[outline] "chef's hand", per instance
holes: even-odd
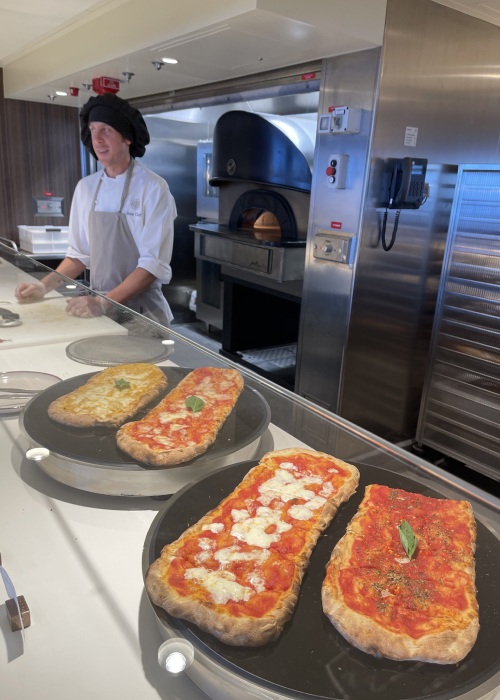
[[[101,297],[87,296],[82,296],[71,299],[67,301],[66,312],[82,318],[88,318],[102,315],[112,305]]]
[[[20,283],[15,290],[15,295],[20,304],[37,302],[42,300],[46,292],[45,284],[39,283]]]

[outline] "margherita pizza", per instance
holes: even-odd
[[[323,453],[298,448],[269,452],[221,504],[188,529],[179,539],[163,548],[161,556],[149,569],[146,578],[146,586],[152,600],[173,616],[189,620],[229,645],[246,646],[259,646],[276,639],[292,613],[297,600],[302,579],[318,537],[333,518],[340,504],[352,496],[359,481],[359,472],[355,467]]]
[[[465,657],[475,643],[479,628],[476,596],[474,559],[476,528],[471,506],[468,502],[432,498],[379,485],[367,486],[364,499],[342,538],[333,551],[322,590],[323,608],[332,623],[347,640],[363,651],[397,660],[418,660],[443,664],[456,663]],[[406,551],[400,533],[405,520],[413,540],[414,553]]]
[[[120,365],[106,369],[92,376],[84,385],[52,402],[48,408],[48,415],[52,419],[65,424],[78,427],[92,427],[97,426],[118,427],[159,395],[167,386],[167,378],[161,369],[151,364],[137,363],[135,364]]]
[[[242,376],[236,370],[205,367],[194,370],[189,374],[150,412],[142,420],[124,425],[117,433],[117,443],[121,449],[140,461],[157,466],[170,466],[190,460],[205,452],[210,444],[214,442],[218,432],[235,405],[244,385]]]

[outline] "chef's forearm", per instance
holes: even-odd
[[[137,267],[122,283],[109,292],[106,296],[110,299],[119,303],[125,303],[141,292],[145,291],[155,280],[155,276],[143,268]]]
[[[74,258],[65,258],[56,269],[57,270],[44,277],[41,281],[44,285],[48,293],[63,284],[64,280],[58,273],[60,273],[66,277],[74,279],[85,270],[86,265],[79,260]]]

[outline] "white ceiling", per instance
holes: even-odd
[[[379,45],[382,41],[386,0],[309,0],[306,7],[303,0],[213,0],[209,3],[199,0],[121,0],[113,0],[107,8],[101,1],[98,21],[87,16],[74,18],[74,23],[3,60],[5,97],[48,102],[47,94],[54,94],[56,90],[69,92],[69,86],[80,87],[79,97],[57,97],[56,104],[79,106],[85,102],[91,93],[81,89],[82,83],[91,82],[94,77],[105,76],[123,79],[123,73],[129,71],[135,74],[130,84],[122,83],[119,95],[126,98],[173,90],[255,73]],[[165,56],[177,58],[178,65],[165,65],[159,72],[150,63]],[[74,5],[85,4],[85,0],[71,0]],[[35,9],[39,0],[29,0]]]
[[[128,98],[170,91],[250,74],[380,45],[382,41],[386,0],[227,0],[111,0],[0,0],[0,63],[4,69],[5,96],[11,98],[49,102],[47,95],[73,86],[81,88],[79,97],[57,97],[56,104],[81,106],[92,93],[81,89],[82,83],[91,82],[93,77],[106,76],[123,79],[123,72],[128,71],[135,73],[130,84],[122,83],[119,95]],[[500,26],[500,0],[434,0],[440,3]],[[176,58],[179,62],[156,71],[151,62],[166,56]]]
[[[96,12],[102,12],[116,5],[116,0],[42,0],[0,0],[0,66],[11,57],[30,46],[34,46],[42,39],[47,39],[57,31],[70,26],[76,22],[84,22],[94,16]]]

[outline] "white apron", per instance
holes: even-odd
[[[119,285],[136,269],[140,254],[130,229],[126,215],[122,211],[128,194],[135,161],[131,158],[123,189],[119,212],[107,212],[95,211],[95,206],[103,177],[99,179],[89,216],[90,276],[90,287],[102,293],[107,293]],[[134,297],[124,305],[165,326],[169,325],[174,317],[162,292],[160,280],[156,279],[147,289]]]

